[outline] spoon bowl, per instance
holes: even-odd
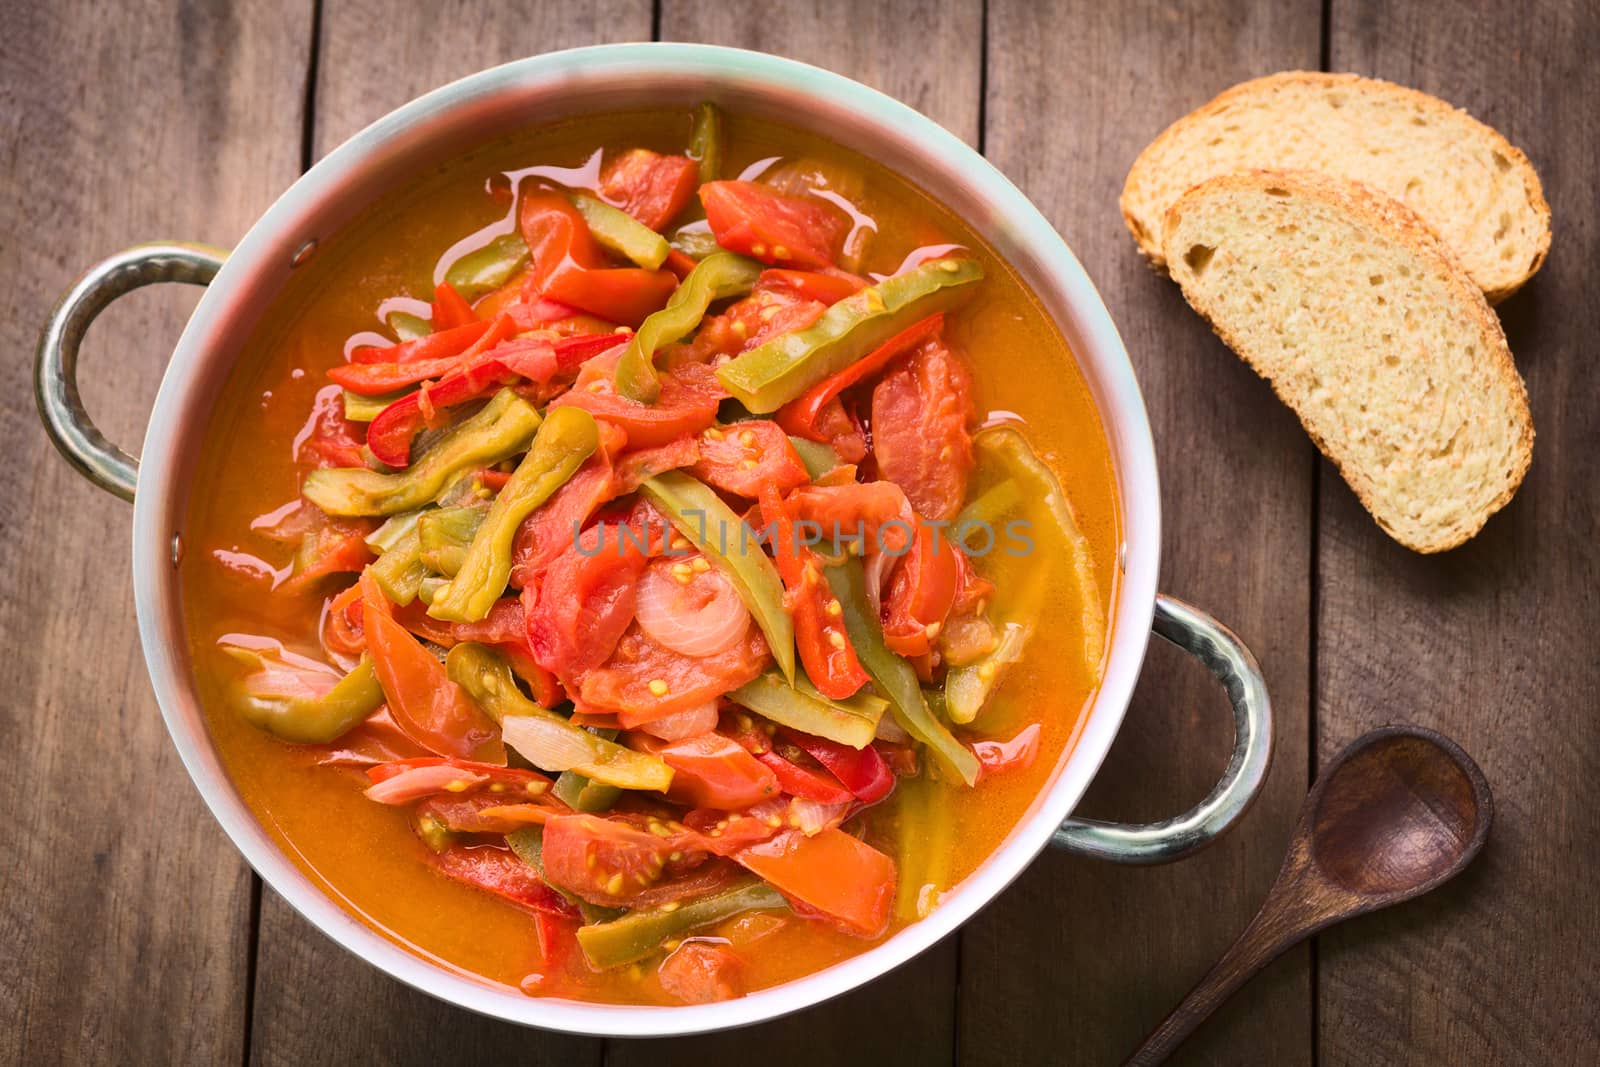
[[[1160,1063],[1242,984],[1289,947],[1339,921],[1408,900],[1429,891],[1458,874],[1482,849],[1493,818],[1492,796],[1482,771],[1456,743],[1432,730],[1410,725],[1390,725],[1368,732],[1343,750],[1321,774],[1305,801],[1283,865],[1260,911],[1224,956],[1127,1061],[1138,1066]]]
[[[1452,740],[1417,727],[1386,727],[1367,734],[1347,749],[1318,785],[1312,812],[1311,858],[1330,884],[1384,906],[1422,894],[1458,873],[1481,849],[1491,821],[1492,799],[1481,771]]]

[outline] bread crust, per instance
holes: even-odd
[[[1149,218],[1145,206],[1156,208],[1146,193],[1149,176],[1173,162],[1165,158],[1171,145],[1191,127],[1206,122],[1243,97],[1269,94],[1283,87],[1301,85],[1325,91],[1340,89],[1353,92],[1382,94],[1402,98],[1419,108],[1454,121],[1464,121],[1506,158],[1521,179],[1540,229],[1533,254],[1520,271],[1479,286],[1489,304],[1497,303],[1517,290],[1540,269],[1547,256],[1551,238],[1551,214],[1538,175],[1526,155],[1492,127],[1474,118],[1470,113],[1429,94],[1411,88],[1350,73],[1287,71],[1252,79],[1229,88],[1204,105],[1172,123],[1141,152],[1130,168],[1119,202],[1123,219],[1143,255],[1158,271],[1166,272],[1161,232],[1151,232],[1161,220]],[[1191,189],[1198,182],[1186,182]]]
[[[1514,467],[1507,475],[1504,489],[1468,525],[1427,540],[1410,540],[1384,523],[1360,479],[1352,479],[1321,436],[1308,425],[1297,398],[1266,374],[1238,331],[1211,312],[1198,292],[1183,284],[1186,274],[1175,275],[1186,300],[1228,346],[1269,383],[1278,397],[1296,413],[1320,452],[1332,462],[1382,529],[1397,541],[1420,553],[1436,553],[1460,546],[1480,531],[1486,520],[1512,500],[1531,462],[1534,434],[1525,383],[1516,369],[1499,320],[1477,285],[1419,217],[1403,203],[1358,183],[1307,171],[1256,171],[1214,177],[1190,189],[1173,204],[1163,221],[1163,233],[1173,236],[1186,212],[1199,208],[1209,197],[1228,191],[1284,189],[1291,195],[1318,200],[1391,238],[1443,278],[1457,304],[1471,315],[1490,355],[1490,369],[1511,395],[1521,433],[1515,447]],[[1165,259],[1175,261],[1175,248],[1163,248]]]

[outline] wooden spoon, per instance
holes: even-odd
[[[1481,770],[1453,741],[1433,731],[1410,725],[1389,725],[1365,734],[1345,749],[1315,783],[1303,807],[1284,863],[1260,911],[1223,957],[1127,1061],[1132,1065],[1159,1064],[1238,988],[1289,947],[1334,923],[1420,896],[1458,874],[1480,851],[1492,822],[1492,796]]]

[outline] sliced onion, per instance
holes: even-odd
[[[640,580],[637,592],[636,619],[646,635],[662,646],[689,657],[707,657],[726,650],[744,637],[750,624],[750,614],[732,584],[715,567],[708,567],[703,556],[662,558],[651,563]]]
[[[487,776],[448,765],[430,765],[410,769],[371,786],[365,792],[366,798],[382,804],[399,805],[446,790],[460,791],[487,781]]]
[[[717,701],[713,699],[701,705],[642,724],[637,728],[642,732],[670,742],[711,732],[717,726],[719,717]]]
[[[808,838],[842,821],[854,802],[848,801],[832,804],[824,803],[804,798],[797,797],[790,800],[789,814],[792,821]]]
[[[884,713],[878,721],[875,735],[877,739],[896,744],[911,744],[913,740],[910,734],[903,729],[891,714]]]
[[[502,740],[540,770],[555,772],[568,770],[576,766],[594,762],[595,753],[592,741],[588,741],[581,730],[567,723],[536,715],[507,715],[502,722]]]

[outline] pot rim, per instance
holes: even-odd
[[[594,46],[526,58],[471,75],[417,98],[359,132],[300,177],[254,224],[216,277],[185,328],[162,381],[145,438],[133,530],[135,602],[147,669],[170,734],[186,769],[225,832],[265,882],[335,942],[408,985],[480,1014],[552,1030],[600,1036],[667,1036],[711,1031],[769,1020],[843,994],[901,965],[955,930],[1003,890],[1040,852],[1092,781],[1122,722],[1147,648],[1158,577],[1160,508],[1151,429],[1130,361],[1108,311],[1078,260],[1047,220],[1015,186],[973,149],[919,112],[849,78],[792,60],[721,46],[653,43]],[[601,1004],[527,996],[408,950],[351,915],[287,857],[240,798],[213,746],[190,674],[175,556],[187,502],[188,480],[180,475],[185,439],[180,430],[210,417],[206,365],[228,355],[226,327],[261,290],[261,276],[280,270],[327,196],[392,153],[412,129],[424,123],[470,123],[475,110],[501,95],[560,94],[566,86],[655,77],[705,77],[758,94],[802,95],[849,113],[895,150],[921,157],[928,169],[985,206],[985,218],[968,220],[1028,282],[1068,341],[1087,382],[1111,447],[1124,526],[1105,674],[1076,739],[1052,779],[1000,846],[929,915],[865,952],[814,973],[728,1002],[674,1007]]]

